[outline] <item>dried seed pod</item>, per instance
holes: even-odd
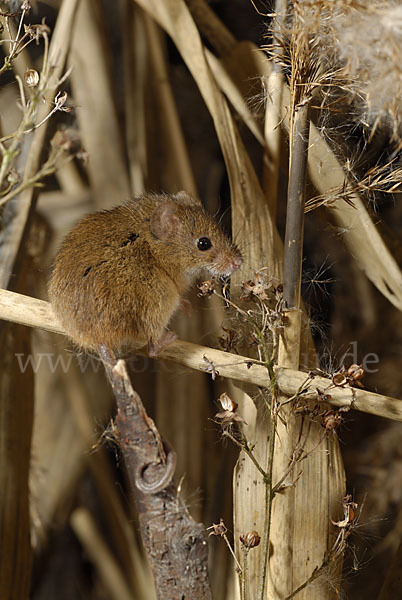
[[[238,404],[234,402],[226,392],[223,392],[219,398],[219,402],[220,402],[223,409],[223,410],[227,411],[234,412],[238,409]]]
[[[347,373],[348,377],[349,377],[354,381],[359,381],[363,378],[364,374],[364,370],[361,365],[353,364],[348,368]]]
[[[254,548],[260,544],[260,536],[256,530],[249,532],[243,536],[240,536],[240,540],[243,545],[248,549]]]
[[[34,69],[27,69],[24,74],[24,80],[27,86],[30,87],[36,87],[39,83],[39,78],[40,80],[39,73]]]
[[[333,374],[332,379],[333,384],[338,387],[341,387],[347,384],[347,378],[345,372],[345,367],[342,367],[339,371]]]
[[[342,422],[342,418],[341,414],[337,411],[330,410],[326,410],[322,415],[321,421],[321,425],[328,431],[333,431],[340,426]]]

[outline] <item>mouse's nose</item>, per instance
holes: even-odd
[[[234,270],[238,269],[242,266],[243,262],[243,260],[242,256],[237,256],[232,259],[231,266],[233,269]]]

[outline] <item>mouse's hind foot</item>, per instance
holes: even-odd
[[[171,331],[165,330],[160,338],[156,341],[151,339],[148,343],[148,355],[151,357],[155,357],[159,355],[162,351],[165,348],[177,339],[177,335]]]

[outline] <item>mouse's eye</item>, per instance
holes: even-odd
[[[210,239],[207,237],[202,237],[197,240],[197,248],[201,251],[205,251],[211,248],[212,247],[212,243]]]

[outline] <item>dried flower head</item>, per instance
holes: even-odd
[[[226,534],[227,530],[227,529],[221,517],[219,524],[214,524],[206,529],[208,530],[206,531],[212,530],[209,534],[209,536],[214,535],[222,537]]]
[[[234,412],[238,409],[238,404],[231,399],[229,395],[225,392],[224,391],[219,398],[219,402],[220,402],[223,409],[223,410],[228,411]]]
[[[360,387],[362,387],[362,385],[361,381],[364,375],[364,370],[361,365],[353,364],[348,368],[347,373],[347,375],[353,384],[354,383]]]
[[[333,525],[335,525],[340,528],[346,528],[351,525],[352,525],[356,518],[357,514],[358,504],[352,500],[352,496],[349,494],[344,497],[342,502],[344,511],[344,519],[338,522],[332,521]]]
[[[332,382],[335,386],[340,387],[341,387],[345,386],[348,382],[345,372],[345,368],[343,365],[342,368],[338,371],[332,375]]]
[[[272,288],[272,281],[266,282],[262,271],[256,271],[254,280],[243,281],[241,286],[242,292],[241,299],[249,299],[254,297],[258,298],[262,301],[268,300],[268,296],[266,291]]]
[[[202,297],[209,296],[213,294],[215,289],[216,281],[213,277],[212,279],[204,281],[200,284],[198,286],[199,291],[198,296]]]
[[[59,91],[55,97],[54,102],[55,108],[58,110],[65,112],[71,112],[72,108],[73,107],[67,106],[65,106],[66,102],[67,102],[68,96],[67,92],[63,92]]]
[[[346,385],[356,385],[359,387],[364,387],[361,381],[364,375],[364,370],[361,365],[353,364],[346,370],[344,366],[338,371],[332,375],[332,383],[337,387],[343,387]]]
[[[49,27],[45,24],[45,17],[43,17],[41,24],[37,24],[33,25],[32,24],[24,25],[24,29],[25,33],[29,35],[31,39],[35,40],[38,46],[41,37],[48,37],[51,31]]]

